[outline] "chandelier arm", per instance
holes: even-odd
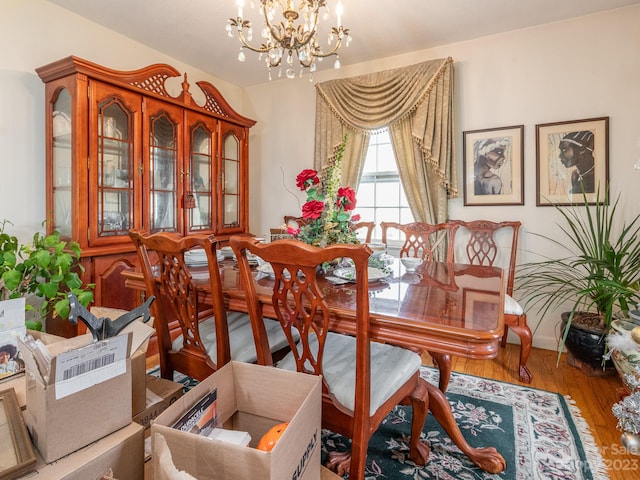
[[[340,33],[337,29],[333,28],[332,33],[337,36],[336,44],[334,46],[330,51],[326,52],[318,51],[317,53],[315,52],[312,53],[313,56],[319,58],[325,58],[333,55],[337,55],[337,51],[340,47],[343,40],[349,33],[348,28],[341,31],[345,33]]]
[[[254,47],[248,43],[244,36],[243,31],[238,30],[238,35],[240,40],[243,45],[243,48],[246,48],[250,50],[258,53],[262,53],[269,52],[273,47],[272,45],[263,43],[260,47]]]

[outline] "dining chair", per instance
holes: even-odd
[[[484,220],[468,221],[454,220],[448,222],[456,227],[452,243],[454,247],[454,258],[456,262],[476,265],[503,266],[506,271],[506,283],[504,313],[504,331],[501,342],[502,347],[506,345],[508,330],[510,329],[520,338],[521,346],[519,365],[519,381],[526,383],[531,383],[532,375],[526,364],[532,348],[532,333],[527,324],[526,315],[522,307],[513,297],[517,250],[519,230],[522,224],[518,221],[511,221],[495,222]]]
[[[262,312],[251,270],[246,255],[250,253],[260,257],[272,267],[274,280],[272,298],[273,307],[291,348],[291,352],[275,365],[279,368],[323,376],[323,400],[322,427],[352,438],[351,452],[330,455],[327,466],[337,471],[340,476],[349,471],[349,479],[364,479],[367,448],[369,440],[387,414],[399,403],[411,403],[413,410],[409,456],[416,464],[424,465],[429,453],[428,447],[419,440],[428,409],[428,395],[426,381],[420,377],[421,357],[417,354],[404,348],[372,341],[369,319],[368,260],[372,252],[367,245],[332,245],[320,248],[297,241],[284,239],[267,244],[259,244],[249,239],[231,237],[230,243],[238,259],[241,281],[260,348],[267,348]],[[355,307],[354,337],[330,331],[332,315],[317,274],[317,267],[336,258],[351,258],[355,269],[354,303]],[[268,365],[273,365],[273,360],[266,355]],[[296,346],[294,333],[301,339]]]
[[[453,259],[453,243],[450,241],[453,235],[453,231],[457,226],[449,223],[431,224],[420,222],[402,224],[395,222],[381,222],[382,236],[382,244],[388,244],[389,229],[394,228],[402,232],[404,239],[399,253],[399,257],[415,257],[422,258],[423,261],[428,262],[438,259],[438,252],[442,246],[445,252],[445,258],[441,260],[449,262]]]
[[[356,232],[360,230],[365,230],[365,234],[364,243],[370,243],[372,238],[373,231],[375,227],[375,222],[358,222],[353,225],[353,231]]]
[[[381,222],[382,234],[382,243],[387,245],[389,230],[393,228],[402,232],[404,240],[399,252],[399,257],[414,257],[421,258],[425,264],[438,259],[438,253],[443,250],[445,258],[441,260],[452,264],[454,254],[452,241],[457,225],[445,222],[437,224],[431,224],[423,222],[416,222],[405,224],[394,222]],[[435,366],[439,369],[439,387],[444,393],[448,386],[451,370],[451,360],[450,355],[428,350]]]
[[[147,293],[157,298],[152,307],[158,338],[159,361],[162,378],[173,380],[174,370],[201,381],[230,360],[255,363],[258,359],[250,318],[244,313],[226,311],[216,250],[217,243],[213,236],[197,235],[182,237],[176,234],[164,232],[151,234],[130,230],[129,235],[136,247],[145,281]],[[266,351],[277,351],[287,347],[288,343],[277,321],[265,317],[264,324]],[[190,267],[185,259],[189,252],[202,247],[206,256],[206,267]],[[202,290],[194,283],[196,279],[208,282],[212,302],[204,302]],[[169,325],[176,319],[179,325],[180,335],[172,340]]]

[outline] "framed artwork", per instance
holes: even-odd
[[[606,194],[608,183],[608,151],[609,117],[587,119],[536,125],[536,134],[537,206],[584,204],[583,191],[589,203],[595,202],[598,191],[603,198]]]
[[[465,323],[465,328],[477,329],[484,329],[489,328],[495,323],[495,319],[499,317],[499,312],[502,307],[499,301],[499,296],[494,292],[465,288],[463,291],[463,307]]]
[[[21,474],[30,471],[35,467],[36,459],[26,427],[24,423],[20,407],[14,389],[9,389],[0,391],[0,478],[16,478]]]
[[[524,147],[523,141],[524,131],[524,125],[513,126],[463,132],[463,166],[464,188],[464,205],[524,205],[524,176],[523,169]]]

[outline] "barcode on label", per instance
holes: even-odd
[[[110,353],[98,358],[89,360],[85,362],[71,366],[71,367],[63,371],[63,380],[67,380],[76,376],[84,374],[97,369],[114,363],[116,354]]]

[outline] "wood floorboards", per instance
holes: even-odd
[[[533,375],[532,387],[568,395],[572,398],[588,425],[608,469],[610,480],[625,480],[640,479],[640,456],[629,455],[620,444],[620,431],[616,429],[617,421],[610,408],[618,401],[617,389],[622,386],[618,375],[594,377],[585,375],[581,370],[568,365],[563,355],[558,363],[557,352],[533,348],[527,364]],[[518,358],[520,350],[519,345],[509,344],[504,349],[500,349],[497,357],[492,360],[472,360],[456,357],[452,358],[452,371],[484,377],[506,382],[520,384],[517,374]],[[157,365],[157,356],[147,358],[148,367]],[[431,359],[426,354],[423,360],[426,365],[432,365]]]

